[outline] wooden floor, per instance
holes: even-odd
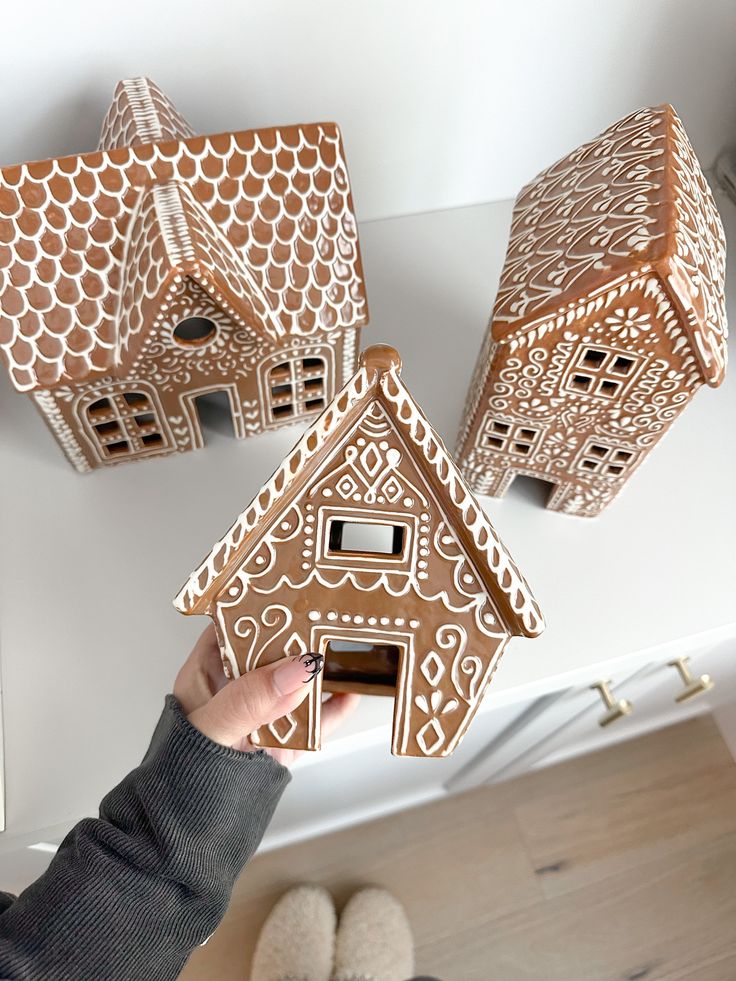
[[[375,883],[391,889],[405,904],[415,932],[418,970],[454,981],[736,981],[736,767],[710,717],[705,716],[632,742],[502,784],[488,787],[267,854],[254,860],[239,881],[227,917],[207,946],[196,951],[182,977],[188,981],[245,981],[258,928],[276,899],[293,883],[317,882],[332,890],[339,908],[356,888]]]

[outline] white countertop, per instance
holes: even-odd
[[[13,393],[5,377],[0,382],[3,451],[0,640],[4,713],[7,840],[40,832],[95,812],[101,795],[140,759],[174,675],[205,622],[176,614],[170,600],[193,567],[249,501],[297,438],[294,429],[239,441],[213,433],[204,450],[79,476],[69,466],[29,399]],[[513,486],[504,500],[484,499],[487,510],[538,597],[549,626],[541,638],[511,642],[486,702],[522,686],[544,686],[545,679],[663,644],[680,642],[722,626],[735,637],[736,536],[734,423],[736,419],[736,380],[733,369],[722,389],[703,389],[620,497],[599,519],[574,518],[545,510],[529,486]],[[511,204],[504,202],[364,224],[361,235],[371,317],[363,342],[391,341],[402,353],[404,381],[452,448],[465,394],[497,284],[506,242]],[[352,735],[388,723],[391,699],[366,699],[345,732]],[[736,230],[732,204],[720,200],[725,219]],[[731,293],[736,292],[736,270],[731,262]]]

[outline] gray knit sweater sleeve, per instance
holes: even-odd
[[[84,819],[68,834],[47,871],[0,914],[0,979],[43,981],[156,981],[177,978],[193,948],[206,940],[224,915],[235,879],[257,847],[289,778],[288,771],[263,752],[243,753],[215,744],[188,723],[175,698],[169,695],[144,761],[102,800],[98,819]]]

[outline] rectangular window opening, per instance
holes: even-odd
[[[391,525],[372,522],[352,522],[334,518],[330,523],[328,547],[330,552],[400,557],[403,553],[406,529],[405,525]]]
[[[608,452],[606,448],[597,444],[591,444],[588,448],[587,452],[596,457],[601,458],[605,457]]]
[[[317,357],[313,357],[309,358],[305,358],[301,361],[304,369],[309,369],[320,368],[323,366],[323,362],[321,358]]]
[[[320,398],[306,400],[305,407],[307,411],[313,411],[324,408],[324,399]]]
[[[271,411],[274,418],[283,418],[290,417],[293,413],[293,407],[291,403],[281,405],[273,406]]]
[[[510,429],[510,425],[506,423],[498,422],[497,421],[492,423],[492,431],[505,435],[509,433]]]
[[[160,445],[164,442],[160,433],[151,433],[141,437],[141,441],[145,447],[150,447]]]
[[[609,473],[612,474],[617,475],[622,473],[624,469],[622,465],[614,465],[612,464],[607,467]]]
[[[620,387],[620,383],[607,380],[602,380],[599,386],[599,392],[607,397],[611,398],[616,395]]]
[[[367,693],[393,695],[396,688],[400,657],[400,647],[390,644],[357,642],[341,639],[331,639],[324,650],[325,662],[323,681],[323,690],[332,692],[349,690]]]
[[[323,381],[323,377],[319,376],[317,377],[305,380],[303,384],[305,392],[309,393],[314,392],[321,392]]]
[[[614,460],[618,462],[626,462],[630,461],[633,455],[631,452],[627,451],[619,450],[614,454]]]
[[[156,422],[156,416],[152,413],[143,413],[145,414],[136,415],[134,418],[136,423],[139,428],[142,428],[148,425],[152,424]]]
[[[488,444],[494,448],[499,449],[503,448],[504,444],[504,440],[496,436],[487,436],[486,441]]]
[[[530,448],[529,444],[515,442],[514,445],[514,452],[515,452],[521,455],[528,455]]]
[[[104,447],[106,453],[111,456],[124,455],[131,451],[127,441],[119,441],[108,444]]]
[[[599,465],[596,461],[586,459],[582,461],[582,468],[588,470],[593,471],[597,469]]]
[[[271,390],[271,395],[274,397],[279,397],[285,395],[290,395],[292,391],[292,387],[291,384],[285,383],[283,384],[272,385]]]
[[[536,437],[536,433],[534,430],[523,428],[518,433],[519,437],[523,439],[532,441]]]
[[[100,423],[95,426],[95,430],[100,436],[110,435],[120,432],[120,427],[116,421],[109,421],[111,422]]]

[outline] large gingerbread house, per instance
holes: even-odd
[[[199,411],[200,400],[218,393],[226,400],[238,438],[318,415],[355,368],[360,327],[368,321],[355,217],[340,134],[336,124],[321,123],[198,136],[151,80],[139,78],[120,82],[105,120],[98,150],[69,157],[7,167],[0,172],[0,346],[16,389],[30,394],[72,463],[79,471],[199,447],[203,442]]]
[[[539,175],[520,192],[514,207],[511,235],[494,310],[467,399],[457,456],[465,478],[476,492],[501,496],[518,474],[541,479],[551,485],[547,507],[573,514],[593,516],[609,503],[703,384],[719,386],[726,368],[725,239],[713,197],[678,117],[670,105],[635,112]]]
[[[400,360],[393,349],[379,344],[364,352],[358,372],[304,436],[258,495],[190,576],[174,603],[185,614],[209,614],[214,620],[227,674],[237,675],[287,655],[320,652],[327,660],[307,701],[293,713],[258,731],[253,738],[259,745],[314,750],[320,747],[320,708],[323,691],[356,691],[395,697],[392,750],[395,755],[441,757],[452,753],[469,726],[510,636],[537,636],[543,628],[542,615],[525,581],[440,441],[400,380]]]

